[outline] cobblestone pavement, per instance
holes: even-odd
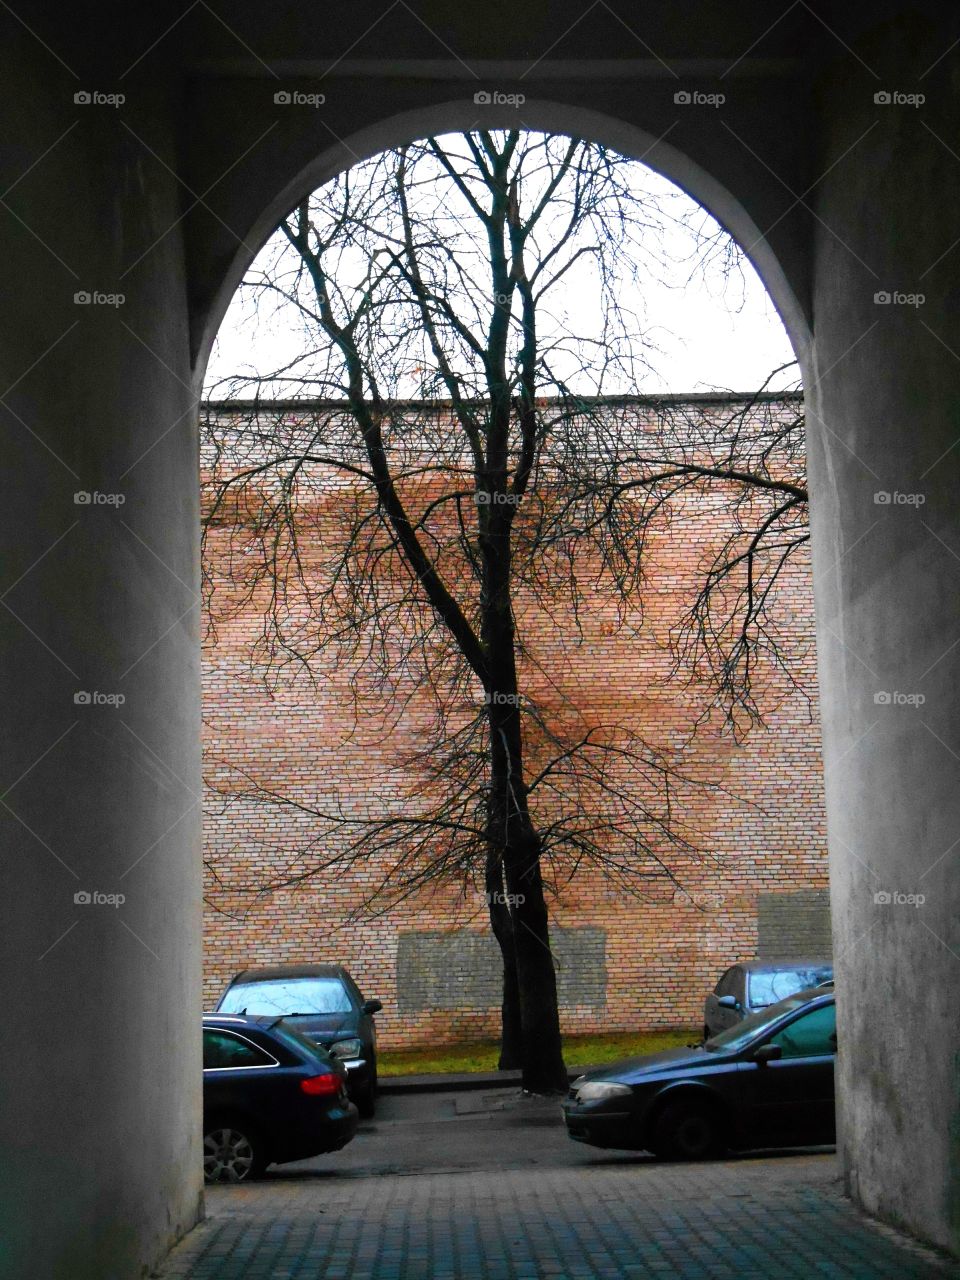
[[[763,1278],[855,1277],[861,1280],[960,1280],[960,1268],[867,1221],[840,1194],[835,1157],[830,1153],[760,1155],[694,1165],[662,1164],[647,1156],[595,1151],[567,1140],[555,1104],[460,1095],[451,1099],[384,1099],[378,1116],[343,1153],[272,1170],[263,1181],[247,1187],[208,1188],[207,1219],[175,1251],[160,1274],[164,1280],[481,1280],[581,1280],[658,1277]]]

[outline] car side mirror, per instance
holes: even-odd
[[[736,1010],[740,1008],[739,1001],[732,995],[725,995],[718,998],[718,1007],[723,1008]]]
[[[373,1015],[381,1011],[383,1007],[382,1002],[377,999],[373,999],[364,1001],[362,1008],[362,1012],[366,1015]]]
[[[752,1060],[759,1065],[764,1065],[772,1061],[778,1060],[782,1058],[782,1049],[780,1045],[771,1043],[767,1043],[756,1049],[752,1055]]]

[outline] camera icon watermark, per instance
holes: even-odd
[[[516,494],[497,492],[492,493],[487,490],[477,490],[475,494],[475,501],[478,506],[519,506],[520,496]]]
[[[926,903],[926,896],[921,893],[907,893],[897,890],[892,891],[883,890],[873,893],[873,900],[876,905],[904,905],[913,906],[918,908]]]
[[[873,93],[873,101],[875,105],[904,105],[918,108],[926,102],[926,96],[922,93],[909,93],[898,90],[880,90]]]
[[[918,292],[909,292],[898,290],[877,290],[873,296],[874,305],[905,306],[916,308],[924,305],[926,300],[925,294]]]
[[[521,93],[507,93],[495,90],[494,91],[480,90],[473,93],[473,102],[477,105],[504,105],[518,108],[524,104],[527,97]]]
[[[691,906],[701,911],[714,910],[723,906],[726,900],[725,895],[717,891],[689,891],[677,889],[673,897],[673,905],[686,906]]]
[[[873,696],[873,700],[876,705],[912,706],[917,707],[924,705],[927,697],[921,693],[907,693],[899,691],[876,691]]]
[[[80,90],[73,93],[73,101],[75,105],[99,105],[109,106],[117,109],[125,103],[127,97],[122,93],[107,93],[97,90],[90,91]]]
[[[100,891],[81,891],[74,892],[73,900],[76,905],[106,905],[118,908],[125,903],[126,899],[125,895],[121,893],[104,893]]]
[[[110,293],[99,291],[80,290],[74,293],[73,298],[74,305],[92,305],[109,306],[117,308],[125,304],[126,298],[123,293]]]
[[[484,899],[487,905],[505,905],[508,907],[515,907],[524,903],[526,899],[524,894],[514,894],[498,891],[491,893],[487,892],[483,894]]]
[[[103,493],[99,491],[76,491],[73,496],[74,504],[80,506],[110,506],[119,507],[125,504],[126,496],[122,493]]]
[[[925,504],[926,495],[922,493],[903,493],[899,491],[876,491],[873,496],[874,505],[908,506],[919,507]]]
[[[86,691],[82,690],[74,692],[73,697],[74,704],[80,706],[110,706],[118,709],[126,703],[126,695],[122,693],[105,693],[98,691]]]
[[[673,96],[674,105],[684,105],[707,106],[718,108],[726,102],[726,95],[720,92],[708,93],[698,90],[676,90]]]
[[[273,101],[275,105],[283,105],[306,106],[317,108],[325,104],[327,95],[320,93],[307,93],[297,90],[279,90],[273,93]]]
[[[521,705],[521,695],[496,691],[485,691],[483,701],[486,706],[495,705],[504,705],[518,707]]]

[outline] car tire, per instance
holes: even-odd
[[[376,1109],[376,1101],[378,1089],[378,1083],[377,1064],[375,1055],[371,1052],[370,1063],[370,1078],[367,1084],[352,1097],[361,1118],[369,1119],[374,1117]]]
[[[721,1118],[717,1108],[706,1103],[690,1099],[668,1103],[654,1120],[651,1149],[660,1158],[670,1160],[701,1160],[720,1154],[724,1147]]]
[[[204,1125],[203,1146],[204,1182],[209,1183],[246,1183],[262,1176],[269,1161],[266,1152],[266,1145],[258,1130],[241,1117],[218,1117]]]
[[[377,1081],[375,1074],[370,1083],[366,1085],[362,1091],[358,1092],[354,1100],[360,1116],[365,1119],[374,1117],[376,1109]]]

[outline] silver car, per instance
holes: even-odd
[[[767,1007],[806,988],[814,988],[833,981],[832,962],[822,959],[755,960],[738,963],[727,969],[705,1001],[703,1036],[704,1040],[734,1025],[748,1014]]]

